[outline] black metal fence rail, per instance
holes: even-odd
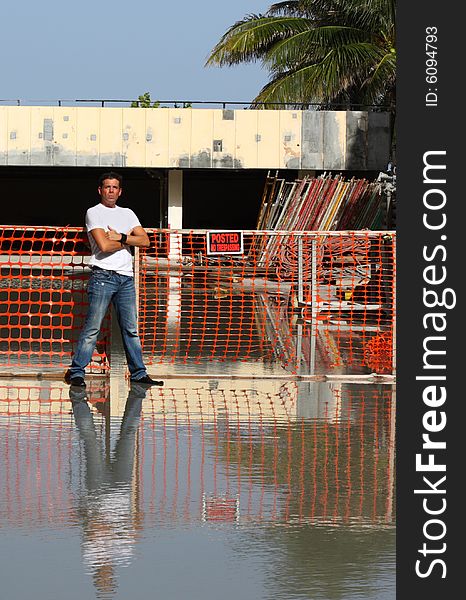
[[[209,108],[218,107],[224,109],[238,107],[245,109],[272,108],[295,110],[341,110],[345,111],[354,110],[364,110],[376,112],[389,112],[391,107],[372,104],[312,103],[259,102],[249,101],[227,101],[221,100],[215,101],[193,100],[156,100],[160,108]],[[139,105],[143,104],[145,100],[135,99],[41,99],[0,99],[0,105],[15,106],[35,106],[39,105],[50,106],[96,105],[102,107],[121,106],[130,107],[135,104]]]

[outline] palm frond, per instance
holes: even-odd
[[[391,52],[384,55],[363,83],[362,87],[365,100],[370,104],[377,104],[384,95],[393,95],[386,93],[394,90],[396,81],[396,52]],[[394,99],[390,98],[391,102]]]
[[[295,33],[310,28],[307,20],[296,17],[260,17],[254,16],[249,20],[244,20],[236,24],[225,34],[214,48],[206,61],[206,65],[229,65],[258,60],[266,50],[274,43]]]
[[[336,26],[329,26],[304,31],[274,44],[266,53],[263,59],[264,64],[272,74],[277,74],[287,70],[295,68],[301,64],[320,62],[327,54],[330,49],[341,47],[370,40],[370,36],[365,32],[355,28]]]
[[[280,2],[271,5],[267,11],[266,15],[286,15],[303,16],[303,13],[301,7],[302,2],[299,0],[289,0],[287,1]]]

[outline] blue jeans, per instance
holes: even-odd
[[[85,377],[85,369],[91,360],[103,320],[110,302],[114,305],[122,336],[123,343],[131,379],[137,380],[148,374],[143,361],[141,345],[137,330],[137,319],[136,296],[133,277],[121,275],[113,271],[98,269],[93,269],[88,284],[87,291],[89,306],[85,322],[78,341],[76,349],[69,372],[71,377]]]

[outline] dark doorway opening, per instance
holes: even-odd
[[[2,211],[1,218],[2,224],[40,226],[83,226],[86,210],[100,201],[97,191],[99,175],[113,169],[106,167],[51,167],[8,166],[0,168],[0,186],[2,202]],[[160,223],[160,207],[165,188],[164,184],[165,172],[161,170],[114,168],[123,175],[123,193],[119,202],[119,206],[128,206],[136,213],[144,227],[158,227]]]
[[[1,166],[0,171],[0,188],[2,203],[1,225],[83,227],[86,210],[100,201],[97,191],[99,175],[113,169],[109,167],[69,167]],[[183,229],[255,229],[258,217],[268,170],[185,169],[183,173]],[[168,169],[114,168],[123,176],[123,192],[118,205],[130,207],[137,215],[143,227],[152,228],[167,227]],[[279,171],[279,177],[292,180],[298,177],[298,171],[294,170]]]
[[[235,229],[250,230],[256,228],[259,213],[268,170],[257,169],[239,170],[209,170],[185,170],[183,176],[183,228],[190,229]],[[298,171],[292,170],[280,171],[280,177],[288,179],[295,179],[298,175]]]

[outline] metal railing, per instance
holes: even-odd
[[[379,112],[390,112],[390,107],[373,104],[315,103],[306,103],[266,102],[218,100],[213,101],[197,100],[161,100],[155,99],[160,108],[212,108],[231,109],[236,107],[244,109],[271,108],[297,110],[309,110],[356,111],[365,110]],[[23,99],[0,99],[0,105],[15,106],[51,106],[96,105],[102,107],[120,106],[129,107],[134,104],[141,105],[145,101],[138,99]]]

